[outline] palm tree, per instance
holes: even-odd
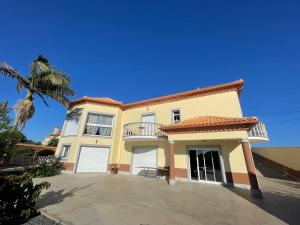
[[[34,95],[40,97],[45,104],[49,106],[45,98],[48,97],[62,104],[67,108],[69,107],[69,101],[67,96],[74,96],[75,92],[71,89],[70,84],[71,83],[70,79],[67,75],[50,65],[46,58],[40,55],[37,59],[34,60],[30,66],[30,76],[24,76],[7,64],[5,63],[0,64],[0,72],[5,76],[10,77],[17,80],[17,88],[18,92],[21,92],[22,88],[25,88],[27,93],[25,99],[19,100],[17,104],[14,107],[16,114],[16,126],[22,130],[29,119],[33,116],[35,111],[34,102]]]

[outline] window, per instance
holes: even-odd
[[[78,127],[79,129],[79,124],[81,113],[80,109],[75,111],[71,111],[73,112],[68,113],[65,121],[65,126],[63,134],[63,136],[72,136],[77,135]]]
[[[112,134],[112,130],[113,118],[115,118],[111,115],[98,114],[90,113],[89,113],[84,131],[84,134],[87,135],[94,135],[105,136],[110,137]]]
[[[180,118],[181,120],[180,115],[180,110],[172,110],[172,122],[175,123],[180,122]]]
[[[59,156],[62,160],[67,160],[69,156],[70,149],[70,145],[63,145],[60,153]]]

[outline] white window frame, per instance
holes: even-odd
[[[108,137],[108,138],[112,137],[113,133],[113,129],[115,116],[114,114],[101,113],[89,112],[87,114],[86,121],[84,126],[83,135],[86,136],[104,137]],[[102,125],[90,123],[88,123],[88,118],[90,114],[106,116],[111,116],[112,118],[112,124],[110,125]],[[94,126],[98,127],[111,128],[111,134],[109,136],[103,135],[101,135],[85,134],[86,126]]]
[[[177,123],[181,121],[181,110],[179,109],[172,109],[171,112],[171,119],[172,123]],[[179,113],[179,121],[175,121],[174,119],[175,113],[175,111],[178,111]]]
[[[72,145],[65,144],[67,145],[62,145],[61,150],[59,154],[59,157],[62,158],[60,159],[64,161],[68,160],[70,154],[71,146]],[[65,157],[61,157],[65,154],[66,148],[68,149],[67,156]]]
[[[76,134],[66,134],[66,130],[68,126],[68,120],[69,122],[68,115],[73,112],[68,112],[65,120],[64,123],[62,135],[63,137],[76,136],[77,136],[80,128],[80,124],[82,115],[82,111],[80,108],[79,111],[78,110],[77,114],[79,117],[78,121],[78,125],[77,129]]]

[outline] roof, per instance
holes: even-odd
[[[70,107],[81,104],[86,103],[92,103],[106,105],[119,107],[123,109],[124,108],[124,104],[121,102],[107,97],[101,98],[88,97],[84,96],[83,98],[80,98],[70,102]]]
[[[251,129],[251,128],[260,121],[255,117],[249,117],[237,118],[231,117],[213,116],[207,115],[209,116],[199,116],[188,119],[180,122],[167,125],[164,125],[159,129],[167,133],[176,133],[197,132],[222,131],[243,130],[247,130]]]
[[[152,105],[181,100],[191,98],[221,93],[232,91],[237,91],[238,95],[241,92],[244,82],[243,80],[234,81],[234,82],[202,88],[179,93],[146,100],[140,101],[135,102],[127,104],[123,104],[122,102],[114,100],[110,98],[100,98],[84,97],[70,102],[70,107],[81,104],[85,103],[89,103],[100,104],[119,107],[124,110],[128,109],[135,108]]]
[[[175,94],[165,96],[151,99],[147,100],[130,103],[125,106],[125,109],[127,109],[139,107],[168,102],[181,100],[196,97],[215,94],[220,93],[231,91],[237,91],[239,95],[243,85],[244,81],[242,80],[241,80],[233,82],[204,88],[201,88],[193,90]]]

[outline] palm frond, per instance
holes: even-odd
[[[20,93],[22,91],[23,85],[19,80],[17,83],[17,91]]]
[[[61,94],[58,92],[53,91],[49,90],[43,90],[41,93],[62,104],[63,106],[64,104],[64,107],[68,108],[69,106],[69,102],[70,102],[68,98],[62,94]]]

